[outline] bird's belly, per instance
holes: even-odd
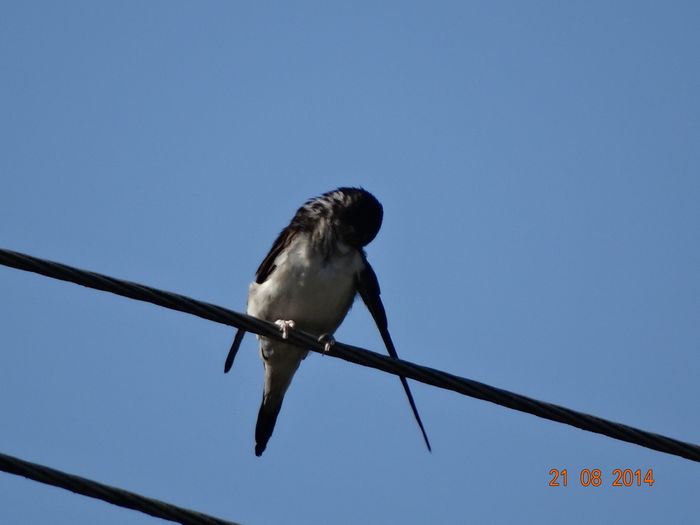
[[[354,253],[341,257],[336,257],[324,262],[298,258],[290,258],[285,264],[278,266],[265,283],[252,283],[249,291],[248,314],[271,321],[282,319],[295,321],[297,329],[316,334],[333,333],[344,318],[352,303],[356,292],[356,281],[357,261]]]

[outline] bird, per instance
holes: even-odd
[[[359,294],[374,320],[390,357],[398,358],[388,327],[387,315],[381,299],[378,279],[363,249],[377,236],[383,220],[383,206],[373,195],[362,188],[341,187],[309,200],[297,210],[290,223],[280,233],[260,265],[248,290],[247,314],[275,323],[279,327],[283,339],[287,338],[290,329],[298,329],[319,337],[327,352],[335,342],[333,335]],[[260,355],[264,366],[264,389],[255,429],[255,456],[261,456],[272,434],[287,390],[295,373],[309,350],[258,335]],[[400,380],[428,450],[432,449],[406,378],[400,375]],[[246,331],[240,328],[235,336],[224,365],[225,374],[230,370]]]

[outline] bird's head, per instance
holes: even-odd
[[[342,193],[338,200],[342,204],[335,209],[336,219],[335,223],[340,235],[346,243],[360,250],[372,241],[376,236],[381,226],[383,217],[383,208],[377,199],[370,193],[363,189],[349,188],[341,188],[331,193]]]

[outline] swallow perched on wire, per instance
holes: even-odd
[[[334,342],[332,335],[344,319],[358,293],[371,313],[391,357],[398,357],[387,327],[387,318],[380,296],[380,287],[375,273],[368,261],[363,248],[375,238],[382,223],[383,209],[378,200],[362,188],[340,188],[307,201],[296,213],[287,227],[283,229],[257,270],[255,281],[250,284],[247,305],[247,314],[276,323],[285,339],[289,329],[294,328],[319,336],[319,341],[326,342],[326,350]],[[261,456],[273,431],[285,394],[295,372],[309,350],[258,336],[261,356],[264,366],[264,389],[255,432],[255,455]],[[405,377],[399,377],[428,449],[432,449]],[[225,372],[229,371],[245,334],[244,330],[238,329],[225,363]]]

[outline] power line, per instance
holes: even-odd
[[[135,493],[100,483],[81,477],[0,453],[0,470],[25,477],[36,481],[66,489],[76,493],[108,502],[118,506],[140,511],[149,515],[188,525],[240,525],[233,522],[227,521],[155,499],[145,497]]]
[[[434,369],[337,342],[327,354],[315,337],[300,331],[292,330],[285,341],[327,355],[331,355],[356,364],[370,367],[504,406],[589,431],[695,461],[700,461],[700,446],[643,430],[535,399]],[[0,249],[0,264],[132,298],[198,316],[216,322],[244,329],[251,332],[282,341],[281,333],[274,324],[212,304],[196,300],[185,296],[122,280],[16,252]]]

